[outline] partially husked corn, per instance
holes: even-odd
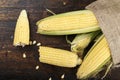
[[[94,75],[101,71],[105,64],[106,65],[111,59],[110,51],[108,45],[108,44],[104,36],[101,36],[100,38],[90,50],[85,57],[80,67],[77,72],[77,78],[80,79],[84,79],[94,76],[96,76]]]
[[[94,40],[95,43],[103,34],[101,31],[96,37]]]
[[[76,54],[77,52],[79,56],[82,57],[84,50],[89,44],[100,32],[101,31],[97,31],[93,32],[81,34],[76,35],[72,42],[71,43],[71,51],[75,52]]]
[[[81,59],[79,58],[78,57],[75,53],[65,50],[54,48],[42,46],[40,46],[39,49],[40,57],[39,58],[40,62],[41,62],[53,65],[64,67],[75,67],[77,65],[81,64]]]
[[[100,29],[98,25],[98,21],[97,21],[95,16],[94,15],[92,11],[88,10],[80,10],[82,11],[77,11],[69,12],[65,13],[52,16],[45,18],[37,22],[38,29],[37,32],[41,34],[50,35],[68,35],[73,34],[84,33],[98,30]]]
[[[30,34],[29,36],[30,33],[29,28],[29,23],[26,10],[22,10],[17,21],[15,30],[14,35],[14,40],[13,45],[16,46],[22,46],[29,45]]]

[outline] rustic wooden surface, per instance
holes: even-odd
[[[51,14],[46,11],[46,7],[47,8],[53,11],[57,14],[57,13],[61,13],[75,10],[84,9],[84,7],[94,1],[94,0],[51,0],[0,0],[0,80],[23,80],[48,80],[50,76],[51,78],[52,76],[52,80],[60,80],[61,75],[64,74],[65,74],[65,80],[76,80],[76,75],[75,77],[76,69],[77,68],[71,69],[58,67],[45,64],[39,62],[38,58],[39,56],[37,51],[38,49],[38,47],[34,46],[27,46],[24,48],[19,47],[15,47],[11,44],[13,43],[14,30],[17,18],[18,18],[19,14],[22,9],[26,9],[28,13],[30,22],[31,36],[31,40],[35,40],[42,43],[42,45],[54,47],[57,47],[63,49],[68,49],[69,51],[69,46],[66,42],[65,40],[65,36],[44,36],[36,33],[36,29],[37,29],[36,25],[35,25],[38,20],[51,15]],[[25,60],[24,58],[23,60],[22,55],[25,52],[27,56],[27,57]],[[38,70],[37,70],[34,68],[38,65],[40,66]]]
[[[15,47],[12,45],[13,41],[15,24],[20,12],[22,9],[26,9],[28,13],[30,22],[31,36],[31,40],[35,40],[42,43],[42,45],[60,48],[63,49],[69,50],[70,45],[67,44],[65,40],[65,36],[47,36],[41,35],[36,33],[37,26],[35,24],[38,20],[51,15],[51,14],[46,11],[46,7],[47,8],[55,12],[56,14],[65,12],[83,9],[89,4],[96,0],[0,0],[0,80],[48,80],[50,76],[51,78],[52,76],[52,80],[61,80],[60,78],[62,74],[65,74],[65,79],[63,80],[76,80],[76,75],[75,75],[77,68],[78,67],[71,69],[59,67],[54,66],[45,64],[39,62],[38,57],[39,57],[38,52],[38,47],[34,46],[27,46],[24,48],[19,47]],[[104,80],[120,80],[116,77],[118,76],[114,74],[115,78],[113,78],[110,76],[106,79]],[[22,54],[25,53],[26,53],[27,57],[26,59],[23,59]],[[39,65],[39,69],[37,70],[34,68],[38,65]],[[112,73],[116,73],[116,70],[115,72]]]

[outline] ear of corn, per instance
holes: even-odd
[[[83,62],[77,72],[77,78],[80,79],[85,79],[91,77],[95,75],[99,72],[101,71],[105,64],[109,62],[111,59],[110,51],[108,45],[108,44],[104,36],[101,36],[97,42],[95,44],[90,50],[84,59]]]
[[[92,12],[93,11],[87,10],[83,10],[79,11],[76,11],[65,13],[52,16],[45,18],[37,22],[38,28],[37,32],[41,34],[50,35],[68,35],[73,34],[84,33],[98,30],[100,29],[98,25],[98,20],[97,22],[96,18]]]
[[[14,40],[13,45],[16,46],[20,46],[29,45],[29,23],[26,10],[22,10],[17,21],[15,30],[14,35]]]
[[[80,55],[82,57],[84,50],[89,44],[100,32],[101,31],[97,31],[95,32],[88,33],[82,34],[80,34],[76,35],[76,36],[72,42],[71,45],[71,51],[76,52],[74,53],[79,53],[79,57]]]
[[[53,65],[64,67],[75,67],[75,66],[80,64],[81,63],[81,59],[80,58],[79,59],[77,55],[72,52],[60,49],[48,47],[42,46],[39,47],[40,59],[39,57],[40,62],[41,62]]]

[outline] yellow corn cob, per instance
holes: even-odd
[[[81,34],[76,35],[76,36],[73,40],[71,44],[71,51],[79,54],[80,57],[82,57],[84,50],[89,44],[100,32],[101,31],[96,31],[94,32],[93,32]]]
[[[108,45],[108,44],[104,36],[100,37],[100,38],[90,50],[84,59],[83,62],[77,72],[77,78],[80,79],[85,79],[93,76],[99,72],[100,71],[101,71],[104,66],[104,64],[105,66],[107,62],[108,63],[111,59],[110,51]]]
[[[52,16],[45,18],[37,22],[38,28],[37,32],[41,34],[52,35],[67,35],[71,34],[84,33],[98,30],[100,29],[98,25],[98,20],[97,22],[96,18],[92,12],[93,11],[87,10],[80,10],[82,11],[77,11],[69,12],[65,13]]]
[[[80,64],[81,63],[81,59],[79,58],[78,57],[76,54],[69,51],[55,48],[48,47],[42,46],[39,47],[40,59],[39,57],[40,62],[41,62],[53,65],[64,67],[75,67],[75,66]]]
[[[16,46],[22,46],[29,45],[29,23],[27,15],[26,10],[22,10],[17,21],[15,30],[14,35],[14,40],[13,45]]]

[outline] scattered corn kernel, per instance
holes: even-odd
[[[31,42],[30,40],[29,45],[32,45],[32,41]]]
[[[13,51],[8,50],[7,53],[11,53]]]
[[[40,46],[41,44],[42,43],[37,43],[37,46]]]
[[[35,39],[33,42],[33,46],[34,45],[37,43]]]
[[[35,69],[38,70],[39,68],[38,64]]]
[[[66,2],[63,2],[63,5],[66,5]]]
[[[52,80],[51,76],[49,79],[50,80]]]
[[[61,77],[61,79],[64,79],[65,75],[64,73]]]
[[[23,53],[23,58],[26,58],[26,53]]]

